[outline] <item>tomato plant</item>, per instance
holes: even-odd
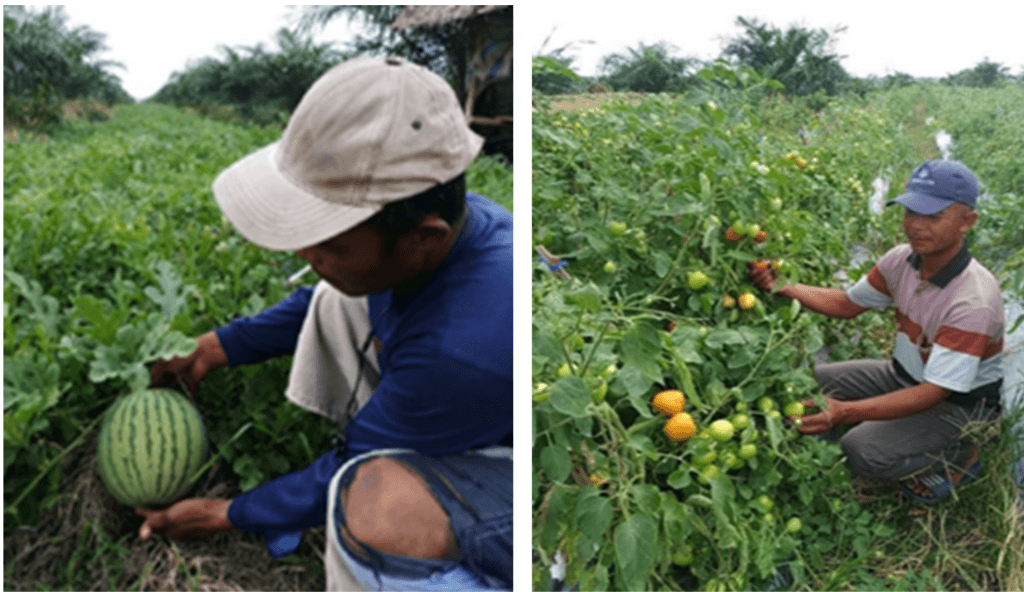
[[[857,279],[869,268],[863,263],[846,264],[855,245],[877,256],[900,238],[899,213],[892,208],[875,215],[867,207],[872,178],[908,173],[918,158],[900,132],[903,122],[855,101],[837,103],[802,120],[797,130],[775,119],[782,108],[763,92],[767,84],[752,72],[717,63],[701,73],[712,85],[684,95],[647,95],[638,102],[614,99],[586,111],[536,111],[533,116],[533,242],[567,262],[568,280],[537,264],[533,279],[533,380],[551,394],[534,402],[532,417],[535,583],[539,587],[556,552],[566,560],[566,579],[584,589],[764,589],[784,562],[798,586],[849,549],[860,550],[894,531],[858,504],[833,502],[852,498],[852,485],[839,446],[798,434],[790,422],[802,412],[799,403],[819,393],[811,370],[818,352],[828,345],[834,359],[884,356],[875,340],[860,338],[889,326],[890,320],[869,316],[840,323],[801,309],[799,304],[756,288],[747,278],[748,264],[771,268],[779,280],[830,286]],[[681,391],[695,434],[672,425],[652,398],[662,391]],[[576,370],[569,376],[557,373],[566,363]],[[615,263],[615,274],[601,270],[607,260]]]

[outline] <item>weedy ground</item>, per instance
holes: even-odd
[[[67,589],[88,590],[194,590],[217,591],[272,590],[322,590],[326,585],[322,564],[325,535],[322,527],[306,531],[300,551],[285,560],[275,560],[267,551],[263,537],[237,531],[219,534],[204,540],[177,542],[158,536],[142,542],[137,533],[142,520],[110,497],[96,473],[95,436],[66,457],[60,496],[35,526],[20,528],[4,537],[4,589],[25,590]],[[230,473],[219,460],[192,492],[195,497],[226,497],[239,493],[237,480],[233,484]]]

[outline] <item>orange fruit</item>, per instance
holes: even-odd
[[[753,308],[757,300],[755,296],[748,292],[746,292],[739,295],[738,299],[738,303],[740,308],[746,310]]]
[[[667,416],[671,417],[683,411],[685,407],[685,396],[680,390],[666,390],[658,393],[652,398],[652,405],[660,412]]]
[[[691,416],[687,413],[680,412],[674,415],[667,421],[664,429],[667,436],[671,439],[677,441],[684,441],[696,434],[697,428]]]

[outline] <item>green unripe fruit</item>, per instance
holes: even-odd
[[[727,442],[733,437],[735,429],[732,423],[724,419],[714,421],[707,429],[712,439],[719,442]]]
[[[688,283],[690,288],[694,290],[698,290],[703,288],[708,285],[709,279],[702,271],[695,271],[688,274]]]

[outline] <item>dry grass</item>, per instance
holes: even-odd
[[[86,119],[92,121],[104,121],[109,119],[112,113],[115,108],[96,100],[88,99],[74,99],[65,102],[61,106],[62,117],[66,120],[71,120]]]
[[[116,503],[103,488],[95,469],[95,435],[92,441],[67,457],[62,489],[67,493],[32,527],[24,527],[4,536],[4,589],[25,590],[52,589],[102,590],[322,590],[326,585],[321,560],[326,537],[322,527],[307,531],[299,552],[287,561],[276,560],[269,555],[263,537],[238,531],[220,534],[203,540],[174,542],[159,536],[144,542],[136,534],[142,520]],[[238,493],[237,484],[230,481],[228,473],[218,462],[193,494],[198,497],[227,497]]]
[[[644,98],[644,93],[638,92],[611,92],[609,93],[592,93],[573,95],[553,95],[548,97],[550,109],[554,111],[577,111],[598,108],[611,101],[620,100],[636,105]]]

